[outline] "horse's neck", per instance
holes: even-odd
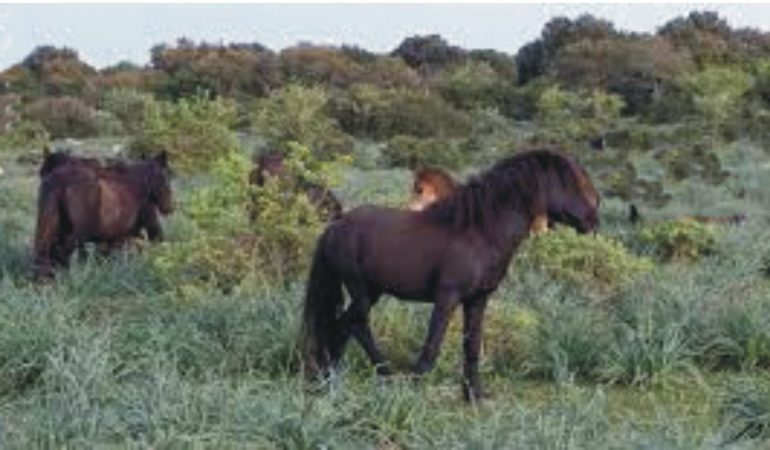
[[[138,200],[144,199],[150,196],[151,189],[150,182],[143,167],[137,166],[128,166],[124,167],[104,169],[101,173],[101,178],[111,183],[120,185],[134,193]]]
[[[518,246],[528,235],[528,231],[534,221],[534,217],[522,211],[518,211],[513,209],[507,209],[497,213],[495,219],[483,225],[483,233],[487,242],[492,246],[506,253],[512,253]]]

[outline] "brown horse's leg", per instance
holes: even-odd
[[[464,330],[463,331],[463,344],[465,356],[464,367],[463,394],[466,400],[473,402],[478,400],[483,396],[478,371],[478,367],[482,338],[482,329],[483,319],[487,302],[487,297],[469,301],[463,303]]]
[[[357,282],[345,283],[352,300],[350,305],[340,319],[340,330],[341,336],[338,337],[337,345],[340,355],[348,338],[352,334],[362,347],[379,375],[391,375],[392,371],[377,345],[372,332],[369,321],[369,312],[379,298],[379,294],[372,294],[371,290]],[[334,354],[332,359],[337,359]]]
[[[432,369],[438,356],[441,344],[448,324],[452,314],[459,303],[459,295],[453,290],[445,290],[440,292],[436,299],[434,307],[431,316],[427,338],[422,351],[415,366],[414,371],[418,375],[426,373]]]
[[[163,241],[163,231],[157,211],[154,207],[146,207],[141,213],[140,219],[141,225],[146,229],[147,237],[150,241]],[[137,236],[140,234],[141,230],[138,230]]]

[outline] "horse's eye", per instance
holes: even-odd
[[[423,189],[420,187],[416,187],[414,190],[417,195],[422,195]]]

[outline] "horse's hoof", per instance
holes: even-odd
[[[463,396],[465,401],[473,405],[477,405],[482,403],[487,400],[491,399],[491,396],[486,392],[479,387],[481,386],[470,386],[464,383],[462,387],[463,392]]]
[[[379,364],[381,365],[377,365],[375,369],[378,376],[389,377],[393,376],[395,373],[390,367],[389,365],[385,364]]]

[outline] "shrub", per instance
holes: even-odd
[[[488,63],[474,63],[468,62],[449,71],[442,76],[438,83],[438,89],[441,95],[454,106],[466,110],[477,108],[494,107],[498,105],[502,97],[501,92],[505,90],[504,82]]]
[[[342,129],[353,135],[378,139],[390,138],[399,134],[425,138],[430,137],[461,137],[468,133],[471,123],[468,115],[454,108],[440,96],[426,92],[406,89],[383,89],[370,85],[358,85],[331,98],[329,106],[332,116],[338,120]]]
[[[704,181],[716,184],[722,183],[730,174],[723,169],[718,155],[708,142],[696,142],[695,144],[688,146],[670,149],[665,152],[660,158],[666,170],[668,176],[673,179],[679,181],[689,178],[699,178]]]
[[[344,160],[339,158],[331,162],[320,162],[307,147],[292,143],[284,161],[287,177],[270,177],[263,187],[250,185],[248,179],[252,164],[248,157],[239,152],[232,152],[218,159],[212,166],[212,182],[193,191],[181,212],[192,224],[189,239],[178,242],[169,242],[153,248],[150,259],[170,285],[188,294],[208,285],[227,290],[237,287],[247,280],[259,282],[295,280],[306,269],[314,243],[324,224],[321,214],[298,186],[299,179],[327,185],[338,181],[338,173]]]
[[[542,91],[536,105],[537,113],[535,118],[539,128],[537,139],[569,146],[573,146],[577,143],[585,147],[589,140],[610,130],[620,116],[624,103],[621,97],[598,90],[583,92],[572,92],[566,91],[557,86],[552,86]]]
[[[115,116],[120,122],[125,131],[132,135],[140,132],[142,128],[145,110],[153,100],[151,95],[134,89],[120,88],[109,90],[105,95],[101,102],[101,108]]]
[[[690,218],[682,218],[680,219],[646,225],[640,231],[638,236],[640,241],[652,247],[657,256],[664,261],[695,261],[714,252],[717,244],[717,232],[713,225],[700,223]]]
[[[239,145],[236,135],[231,129],[236,119],[236,109],[233,102],[221,99],[210,100],[201,95],[190,98],[183,98],[178,103],[149,101],[145,103],[141,130],[133,139],[129,147],[131,154],[141,154],[165,151],[170,155],[172,167],[184,172],[192,172],[204,170],[217,159],[237,150]]]
[[[49,140],[49,134],[45,128],[38,122],[26,121],[22,121],[17,124],[7,133],[0,134],[0,151],[19,150],[40,150]]]
[[[468,161],[466,155],[462,152],[458,142],[454,140],[435,138],[421,139],[410,136],[398,135],[389,140],[387,145],[383,150],[383,155],[390,166],[399,167],[411,167],[415,164],[456,169]]]
[[[731,117],[737,114],[741,99],[752,87],[752,79],[749,74],[739,68],[733,67],[711,66],[700,71],[685,73],[678,77],[676,81],[689,100],[693,111],[703,120],[703,132],[712,135],[721,131]]]
[[[53,138],[71,137],[76,138],[90,137],[96,135],[98,129],[96,111],[82,100],[77,97],[66,97],[42,98],[34,101],[25,108],[22,115],[27,119],[41,123]]]
[[[281,66],[287,78],[292,81],[298,81],[310,84],[323,84],[340,87],[348,86],[358,80],[362,79],[364,75],[364,68],[357,62],[339,49],[329,47],[302,45],[283,50],[280,55]]]
[[[349,153],[352,149],[352,142],[348,136],[340,130],[334,120],[327,115],[326,110],[328,97],[326,91],[318,87],[310,88],[295,85],[290,85],[285,88],[275,92],[270,96],[257,102],[252,115],[253,129],[266,139],[269,147],[284,149],[287,142],[296,142],[325,157],[335,153]]]
[[[562,227],[554,231],[535,236],[528,241],[517,258],[517,264],[523,264],[545,272],[550,276],[578,287],[589,293],[606,295],[612,293],[638,276],[653,269],[650,259],[637,257],[629,253],[623,245],[613,239],[600,235],[582,235],[570,228]]]

